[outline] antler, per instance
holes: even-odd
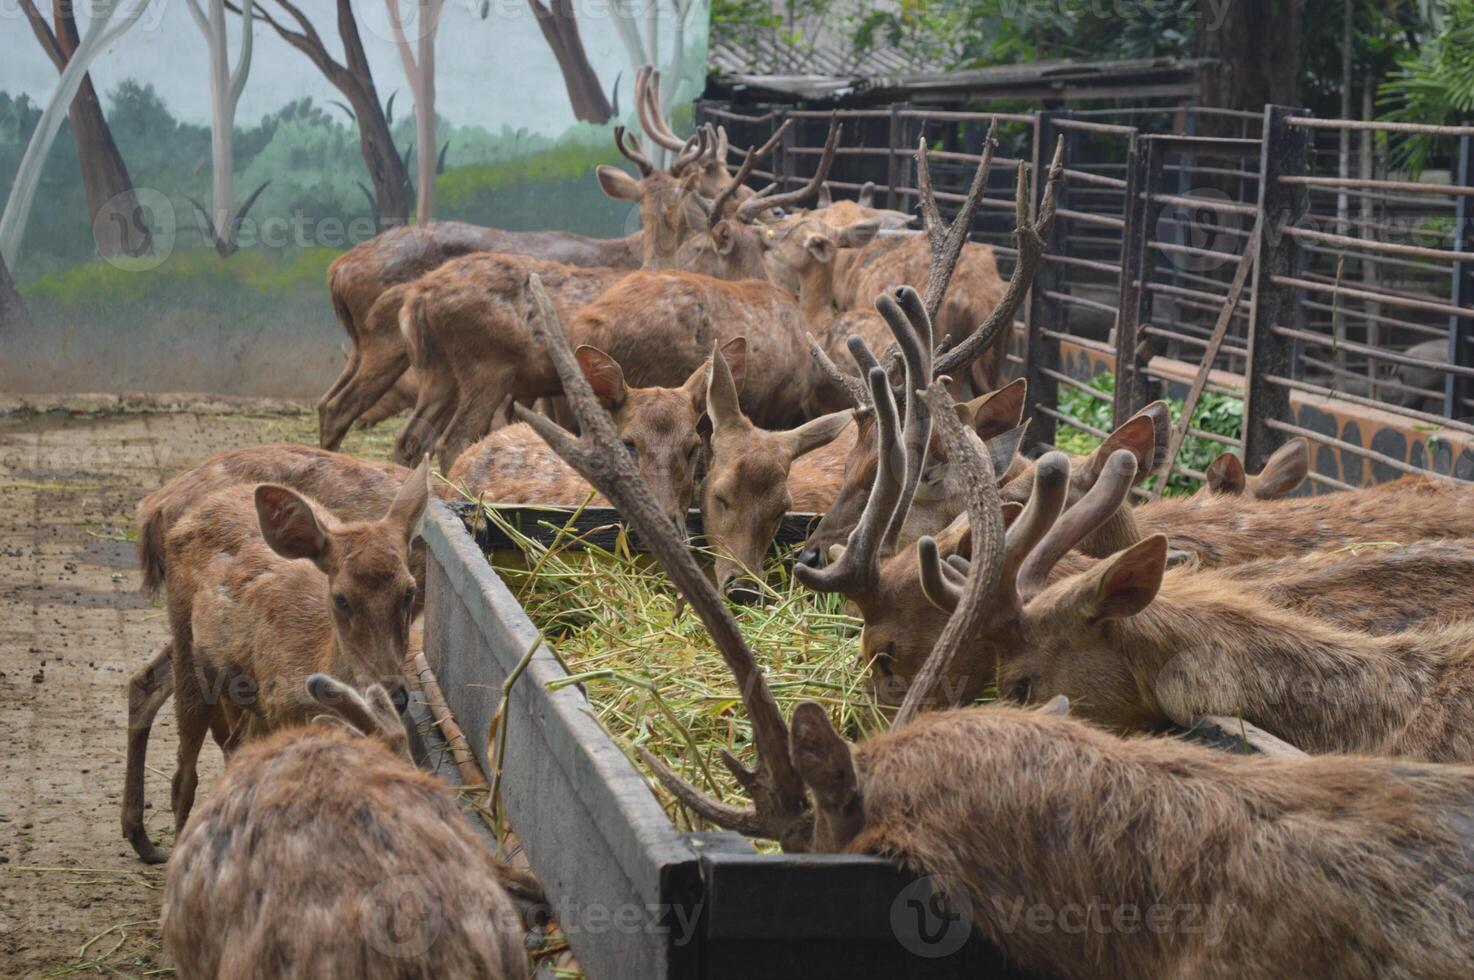
[[[1119,450],[1111,455],[1095,485],[1072,507],[1058,519],[1039,543],[1023,561],[1018,574],[1017,586],[1020,598],[1026,600],[1039,593],[1047,584],[1048,574],[1059,560],[1122,505],[1136,477],[1137,467],[1134,455],[1126,450]],[[1066,479],[1069,465],[1066,461]]]
[[[644,756],[663,783],[700,815],[719,825],[775,839],[789,850],[805,850],[812,827],[804,788],[789,756],[788,731],[756,660],[729,610],[654,499],[630,456],[621,450],[619,438],[608,414],[601,408],[569,348],[559,317],[545,292],[539,276],[529,276],[529,289],[543,320],[548,351],[582,433],[577,438],[546,417],[515,405],[519,419],[529,424],[557,454],[604,494],[634,527],[682,595],[700,617],[736,680],[751,724],[758,760],[756,771],[751,773],[726,752],[722,757],[754,802],[754,810],[741,810],[715,800],[684,783],[667,768]]]
[[[616,126],[614,131],[617,146],[622,154],[636,165],[642,177],[649,177],[656,169],[647,156],[642,152],[637,138],[632,134],[628,134],[623,126]],[[629,145],[625,146],[627,136]]]
[[[662,113],[659,98],[659,73],[648,63],[637,70],[635,82],[635,99],[638,117],[645,134],[656,144],[669,151],[680,151],[685,142],[673,133]]]
[[[744,186],[756,162],[764,158],[782,138],[783,134],[793,121],[788,119],[773,135],[768,141],[758,148],[749,147],[744,160],[737,173],[712,201],[709,214],[713,221],[722,218],[724,208],[740,187]],[[770,185],[762,194],[753,196],[763,196],[769,193],[775,185]]]
[[[922,536],[917,543],[920,583],[924,596],[937,608],[950,613],[954,611],[961,600],[965,586],[966,570],[960,572],[951,562],[942,560],[936,540],[930,536]]]
[[[893,551],[919,483],[931,437],[932,421],[926,404],[919,396],[921,387],[931,381],[933,331],[931,318],[921,298],[912,287],[903,285],[894,291],[894,295],[882,294],[876,301],[876,307],[893,334],[904,364],[904,430],[902,439],[905,467],[900,497],[882,543],[883,551]]]
[[[995,117],[989,128],[982,157],[963,205],[949,226],[942,218],[932,186],[928,156],[928,144],[924,134],[920,137],[918,152],[918,181],[924,225],[929,241],[931,255],[924,295],[926,313],[935,319],[985,192],[994,152],[997,146],[997,121]]]
[[[878,464],[874,485],[858,523],[849,536],[844,554],[838,560],[823,568],[795,565],[794,574],[803,585],[815,591],[854,595],[871,588],[878,576],[878,562],[883,536],[888,528],[901,496],[905,462],[901,459],[902,473],[897,472],[899,422],[895,403],[886,374],[857,337],[850,337],[850,349],[865,372],[871,401],[876,415],[875,427],[878,449]]]
[[[871,407],[870,396],[868,385],[859,378],[843,371],[835,364],[810,332],[807,336],[811,356],[828,379],[841,388],[848,394],[857,408],[863,410]]]
[[[997,593],[1003,575],[1006,556],[1004,524],[992,462],[977,435],[960,420],[942,381],[932,381],[922,396],[940,429],[944,447],[954,465],[962,467],[974,558],[969,567],[963,592],[936,645],[914,678],[893,721],[893,728],[903,725],[932,700],[933,693],[966,642],[971,638],[987,608],[988,600]]]
[[[707,146],[707,134],[705,130],[699,128],[696,133],[685,142],[680,152],[670,164],[669,171],[673,177],[678,177],[689,167],[701,159],[706,152]]]
[[[833,160],[842,128],[836,118],[832,118],[825,146],[817,169],[808,183],[795,191],[767,193],[756,195],[739,205],[735,216],[742,221],[751,223],[763,212],[776,207],[786,207],[797,203],[815,194],[826,178]],[[773,187],[779,186],[775,180]]]
[[[1028,292],[1040,264],[1056,213],[1058,190],[1063,180],[1063,158],[1064,140],[1060,137],[1048,173],[1046,188],[1036,219],[1030,223],[1025,164],[1019,163],[1016,193],[1016,225],[1014,233],[1018,248],[1017,260],[1001,300],[983,323],[967,338],[940,356],[934,368],[936,376],[953,374],[990,346],[1001,330],[1011,328],[1016,311]]]

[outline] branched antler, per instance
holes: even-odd
[[[807,336],[811,356],[828,379],[847,393],[857,408],[866,409],[870,408],[870,397],[868,385],[858,377],[843,371],[834,362],[810,332]]]
[[[726,206],[745,183],[757,162],[765,157],[777,144],[792,121],[788,119],[765,144],[757,148],[749,148],[737,173],[712,201],[708,216],[713,222],[722,219]],[[770,185],[761,192],[752,196],[766,198],[777,185]]]
[[[994,152],[997,146],[997,120],[993,119],[989,129],[982,157],[963,205],[949,226],[942,218],[931,182],[927,140],[924,135],[920,138],[918,150],[918,181],[925,232],[928,236],[931,255],[924,295],[927,314],[935,320],[986,189]]]
[[[915,676],[894,719],[893,728],[903,725],[932,701],[933,695],[963,646],[975,632],[1002,580],[1006,555],[1004,523],[997,492],[997,477],[988,453],[975,433],[960,420],[942,381],[933,381],[922,396],[932,413],[952,465],[962,467],[973,554],[962,595],[927,660]]]
[[[832,164],[842,128],[837,119],[832,118],[823,152],[818,167],[808,183],[794,191],[777,192],[778,182],[739,205],[735,215],[739,220],[750,223],[765,211],[778,207],[788,207],[816,194],[825,179]]]
[[[756,771],[748,771],[727,753],[722,757],[752,797],[755,808],[743,811],[715,800],[683,782],[665,766],[652,765],[661,781],[701,816],[721,826],[776,839],[788,850],[806,850],[811,835],[811,820],[804,788],[789,756],[788,730],[755,659],[730,611],[644,483],[633,460],[624,451],[611,419],[600,405],[569,348],[561,322],[536,274],[527,283],[544,325],[549,355],[562,381],[568,402],[581,427],[577,438],[546,417],[515,405],[519,419],[529,424],[557,454],[604,494],[633,526],[683,596],[700,617],[736,680],[751,724],[758,760]]]
[[[991,345],[1001,331],[1012,326],[1015,314],[1029,290],[1040,265],[1056,214],[1058,190],[1063,181],[1063,156],[1064,142],[1062,136],[1057,144],[1047,177],[1046,189],[1035,221],[1029,221],[1029,203],[1026,179],[1026,165],[1019,163],[1016,193],[1016,225],[1014,233],[1018,249],[1018,257],[1002,298],[984,322],[967,338],[941,355],[934,368],[936,376],[954,374]]]
[[[628,133],[623,126],[616,126],[614,132],[616,144],[621,153],[635,165],[642,177],[649,177],[656,168],[642,150],[637,137]]]
[[[912,287],[903,285],[894,290],[894,295],[882,294],[876,301],[876,308],[891,330],[902,359],[904,379],[904,429],[902,439],[905,467],[900,498],[882,542],[882,551],[894,550],[919,483],[931,437],[932,425],[929,408],[920,397],[920,389],[931,381],[933,332],[931,318],[920,297]]]

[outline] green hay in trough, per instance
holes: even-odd
[[[622,531],[612,549],[572,550],[577,535],[570,525],[545,524],[559,534],[549,546],[528,538],[489,505],[483,508],[487,518],[519,546],[517,551],[493,553],[490,560],[571,674],[562,684],[578,684],[585,690],[602,725],[648,779],[678,828],[697,829],[699,823],[644,768],[632,746],[641,745],[701,789],[731,803],[746,804],[746,798],[718,756],[726,748],[750,766],[755,762],[748,721],[731,674],[697,616],[677,603],[677,594],[656,562],[634,552]],[[868,672],[859,661],[859,620],[844,614],[841,597],[811,593],[792,579],[785,567],[770,568],[767,600],[758,606],[731,606],[785,717],[803,700],[826,704],[836,725],[851,739],[886,728],[886,709],[877,707],[863,681]]]

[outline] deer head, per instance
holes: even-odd
[[[697,426],[706,407],[708,364],[703,364],[678,388],[628,386],[621,366],[605,352],[586,345],[578,348],[574,355],[585,379],[603,408],[610,415],[621,445],[635,462],[640,473],[664,513],[684,532],[703,446]],[[733,378],[741,379],[746,368],[747,340],[739,336],[722,347]]]
[[[712,424],[712,452],[702,490],[702,516],[707,545],[715,553],[715,576],[719,587],[729,598],[745,602],[758,600],[765,577],[762,562],[781,520],[793,504],[787,484],[792,461],[834,439],[853,416],[848,410],[823,416],[788,431],[766,431],[755,426],[741,410],[737,399],[740,389],[721,351],[713,356],[706,405]]]
[[[873,181],[867,181],[862,187],[855,201],[833,199],[831,185],[826,182],[820,189],[812,216],[834,226],[840,226],[862,221],[874,221],[882,228],[892,230],[907,228],[915,216],[905,212],[874,207],[874,198],[877,187]]]
[[[824,219],[813,213],[787,217],[762,230],[765,265],[770,279],[799,298],[805,312],[805,321],[816,327],[818,318],[832,316],[835,300],[835,277],[840,248],[860,248],[872,241],[881,225],[873,219],[863,219],[841,224]]]
[[[832,122],[816,173],[808,183],[792,191],[782,192],[777,181],[738,203],[735,189],[743,186],[758,159],[775,145],[785,131],[782,127],[763,147],[750,149],[732,183],[709,204],[697,197],[697,204],[704,214],[704,227],[682,245],[677,261],[681,268],[724,279],[769,278],[764,260],[766,240],[759,222],[764,215],[776,208],[792,206],[815,193],[832,163],[841,129],[837,122]]]
[[[416,584],[408,563],[410,545],[419,535],[421,522],[429,496],[429,461],[427,456],[405,481],[382,520],[345,524],[290,488],[269,484],[258,485],[253,493],[261,532],[267,545],[283,558],[311,560],[327,577],[327,600],[336,641],[335,672],[358,683],[382,682],[398,699],[403,697],[402,673],[417,596]]]
[[[633,176],[616,167],[601,165],[596,168],[596,176],[604,192],[613,199],[637,203],[640,209],[644,263],[647,268],[665,268],[674,264],[678,249],[692,229],[692,196],[698,174],[691,170],[705,152],[706,132],[699,132],[686,142],[667,170],[656,168],[642,150],[636,138],[621,127],[615,127],[616,144],[623,155],[635,165],[638,176]]]
[[[405,724],[393,700],[384,687],[377,684],[370,685],[361,692],[326,674],[318,673],[310,676],[306,682],[307,692],[327,713],[314,717],[314,722],[341,727],[360,736],[379,739],[393,752],[406,760],[410,759],[409,742]]]
[[[635,98],[639,121],[647,137],[653,142],[671,152],[680,153],[687,143],[674,133],[661,104],[660,88],[661,76],[660,71],[647,64],[636,71]],[[697,161],[693,173],[695,177],[694,190],[707,198],[712,198],[728,187],[733,181],[726,163],[729,152],[729,145],[725,128],[705,126],[707,152]]]
[[[1205,471],[1207,491],[1214,494],[1241,495],[1246,493],[1254,499],[1271,500],[1293,493],[1307,477],[1310,463],[1309,444],[1302,436],[1290,440],[1273,453],[1257,477],[1247,474],[1240,459],[1231,453],[1225,452],[1214,460]]]

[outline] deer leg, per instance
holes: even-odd
[[[177,690],[176,695],[176,711],[179,745],[172,794],[176,839],[185,826],[194,801],[197,784],[197,761],[207,732],[211,726],[211,716],[219,712],[218,706],[209,704],[195,691]]]
[[[359,361],[359,349],[355,338],[350,337],[350,346],[347,352],[345,363],[338,376],[326,392],[318,399],[317,407],[321,421],[323,407],[336,396],[349,381],[357,369]]]
[[[167,853],[150,841],[143,820],[144,798],[144,776],[147,746],[152,724],[158,712],[173,692],[174,682],[172,671],[172,644],[166,644],[153,660],[131,676],[128,682],[128,733],[125,769],[125,784],[121,818],[123,834],[143,861],[151,865],[167,861]]]
[[[385,342],[363,352],[358,368],[350,382],[324,407],[323,416],[325,420],[320,433],[322,448],[336,449],[346,435],[353,422],[384,396],[409,366],[409,357],[401,338],[400,343]]]
[[[414,411],[410,414],[396,440],[393,456],[394,460],[404,465],[416,466],[423,455],[434,451],[439,436],[459,411],[459,388],[451,381],[442,381],[430,376],[421,376],[418,397]]]
[[[478,391],[474,397],[462,399],[462,403],[440,440],[440,463],[442,472],[448,472],[459,455],[488,433],[504,399],[499,390],[495,392]]]
[[[390,390],[373,404],[356,422],[356,426],[361,429],[367,429],[412,407],[417,402],[418,380],[413,367],[406,370],[394,383]]]

